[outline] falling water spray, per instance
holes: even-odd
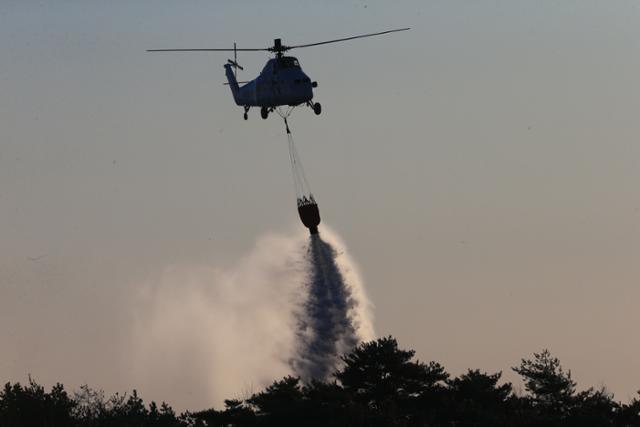
[[[137,292],[132,298],[135,315],[130,351],[126,355],[132,376],[122,380],[153,400],[169,399],[178,409],[219,406],[225,398],[244,398],[286,375],[298,375],[305,380],[326,378],[339,362],[339,355],[356,342],[373,339],[371,307],[355,264],[348,255],[344,245],[330,229],[324,227],[321,235],[309,236],[307,232],[284,235],[270,234],[259,239],[251,252],[229,268],[189,265],[174,265],[142,285],[136,286]]]
[[[297,374],[306,380],[314,379],[321,380],[328,380],[339,364],[339,356],[359,343],[359,338],[356,330],[354,310],[358,303],[353,297],[335,261],[337,254],[333,247],[317,234],[311,234],[307,253],[308,271],[306,287],[307,297],[300,318],[298,334],[298,357],[294,360],[293,367]]]

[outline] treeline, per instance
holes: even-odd
[[[524,395],[515,394],[512,384],[500,382],[501,372],[491,374],[472,369],[454,379],[436,362],[424,363],[414,360],[414,351],[399,349],[395,339],[388,337],[361,345],[342,358],[344,363],[331,382],[313,382],[303,385],[298,378],[286,377],[245,400],[225,400],[225,408],[178,414],[166,403],[146,405],[134,390],[130,395],[117,394],[106,398],[103,393],[84,386],[70,395],[61,384],[56,384],[49,392],[30,378],[28,385],[6,383],[0,394],[0,427],[36,426],[41,427],[76,426],[80,427],[145,426],[177,427],[312,426],[532,426],[640,426],[640,400],[636,398],[627,403],[618,402],[604,389],[594,389],[578,392],[570,372],[563,369],[559,361],[546,350],[522,361],[512,369],[522,377],[526,391]]]

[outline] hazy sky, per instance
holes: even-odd
[[[640,84],[640,3],[633,1],[314,1],[174,2],[0,0],[0,381],[24,381],[29,373],[44,384],[59,381],[74,387],[83,382],[115,392],[137,386],[122,351],[132,328],[131,295],[171,265],[203,265],[225,269],[247,254],[261,235],[298,229],[284,130],[280,119],[262,120],[254,109],[246,123],[223,82],[225,54],[150,54],[144,49],[183,47],[266,47],[278,36],[289,45],[410,26],[410,32],[294,51],[306,73],[319,82],[315,98],[324,105],[321,117],[306,108],[296,110],[290,123],[324,222],[339,234],[358,263],[375,310],[376,334],[397,336],[402,346],[416,349],[420,360],[439,360],[454,375],[466,368],[506,371],[532,352],[548,347],[574,375],[581,387],[605,385],[624,402],[639,389],[640,209]],[[240,54],[242,80],[255,77],[268,55]]]

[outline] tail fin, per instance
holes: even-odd
[[[237,82],[236,78],[231,68],[232,67],[229,63],[224,65],[226,75],[234,100],[237,105],[242,105],[240,101],[239,92],[239,86]]]

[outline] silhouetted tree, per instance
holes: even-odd
[[[442,366],[435,362],[424,364],[418,361],[412,361],[415,352],[411,350],[402,350],[398,348],[397,342],[392,336],[359,345],[350,353],[342,357],[345,366],[334,375],[345,389],[354,393],[358,398],[374,408],[378,407],[386,401],[390,400],[404,400],[410,397],[416,397],[448,379],[448,375]]]
[[[567,425],[576,427],[583,426],[596,426],[600,427],[613,426],[616,412],[620,410],[620,405],[613,401],[613,395],[607,392],[604,388],[596,391],[591,388],[587,390],[579,393],[574,398]]]
[[[76,404],[72,412],[72,416],[77,420],[82,420],[82,425],[88,427],[98,426],[101,425],[101,421],[106,414],[107,410],[104,394],[102,390],[97,391],[92,389],[87,385],[82,385],[79,390],[74,393],[74,400]]]
[[[306,419],[304,409],[303,395],[299,378],[288,376],[280,381],[276,381],[264,391],[254,395],[246,401],[255,408],[258,416],[258,425],[298,426],[305,423]]]
[[[157,404],[152,401],[149,406],[148,414],[144,425],[158,427],[177,427],[181,425],[180,421],[176,417],[176,415],[172,407],[165,402],[162,402],[160,407],[158,410]]]
[[[206,410],[191,412],[187,412],[182,416],[185,420],[186,425],[190,427],[201,427],[236,426],[236,424],[230,423],[223,423],[221,420],[221,413],[212,408]]]
[[[538,409],[542,422],[547,424],[560,422],[565,419],[571,406],[575,391],[576,383],[572,380],[570,371],[564,372],[559,360],[551,355],[549,351],[545,349],[540,353],[534,353],[533,359],[523,359],[518,367],[511,368],[523,377],[525,388],[531,395],[533,405]]]
[[[307,420],[305,425],[310,426],[324,426],[331,425],[336,427],[362,425],[366,417],[367,408],[352,399],[352,395],[335,382],[327,383],[317,381],[313,381],[302,389],[306,403]]]
[[[4,388],[0,394],[0,426],[23,426],[27,427],[36,426],[70,426],[74,423],[71,413],[76,403],[68,395],[64,389],[63,385],[58,383],[52,387],[51,392],[46,393],[43,387],[38,384],[29,376],[29,386],[23,387],[18,383],[13,385],[6,383]]]
[[[450,396],[452,402],[457,426],[475,426],[482,425],[490,426],[509,425],[510,412],[509,407],[509,399],[512,393],[512,383],[498,384],[501,377],[501,372],[493,374],[482,373],[478,370],[468,370],[465,374],[448,381]]]
[[[616,426],[627,427],[636,427],[640,426],[640,399],[635,397],[632,401],[627,404],[621,404],[619,408],[614,417],[615,423]],[[637,392],[640,398],[640,391]]]
[[[394,337],[386,337],[359,346],[350,353],[342,357],[345,366],[335,374],[343,388],[354,396],[356,401],[369,407],[373,412],[375,419],[369,421],[379,425],[408,425],[415,421],[419,406],[433,403],[433,392],[443,385],[448,376],[443,367],[434,361],[427,364],[412,360],[415,354],[414,350],[400,350]]]
[[[255,425],[256,421],[256,417],[254,411],[246,404],[243,401],[235,399],[231,399],[229,400],[225,400],[225,410],[216,415],[214,423],[207,425],[214,426],[245,427]]]
[[[414,360],[414,351],[400,349],[395,339],[387,337],[371,342],[362,344],[342,358],[344,366],[335,373],[336,380],[332,382],[315,381],[302,385],[298,378],[286,377],[245,400],[226,400],[224,410],[209,409],[177,415],[169,404],[151,402],[147,408],[135,389],[130,395],[116,393],[107,399],[102,391],[96,391],[84,385],[70,398],[62,385],[57,383],[49,392],[30,378],[27,386],[7,383],[0,392],[0,427],[255,427],[273,426],[396,427],[432,427],[511,426],[526,427],[551,426],[574,427],[640,427],[640,401],[637,397],[625,405],[614,400],[612,395],[604,389],[575,392],[576,385],[571,376],[547,350],[534,354],[532,359],[524,359],[513,370],[523,377],[527,393],[524,397],[514,394],[510,383],[500,384],[501,373],[490,374],[472,369],[451,380],[442,366],[435,362],[424,363]]]

